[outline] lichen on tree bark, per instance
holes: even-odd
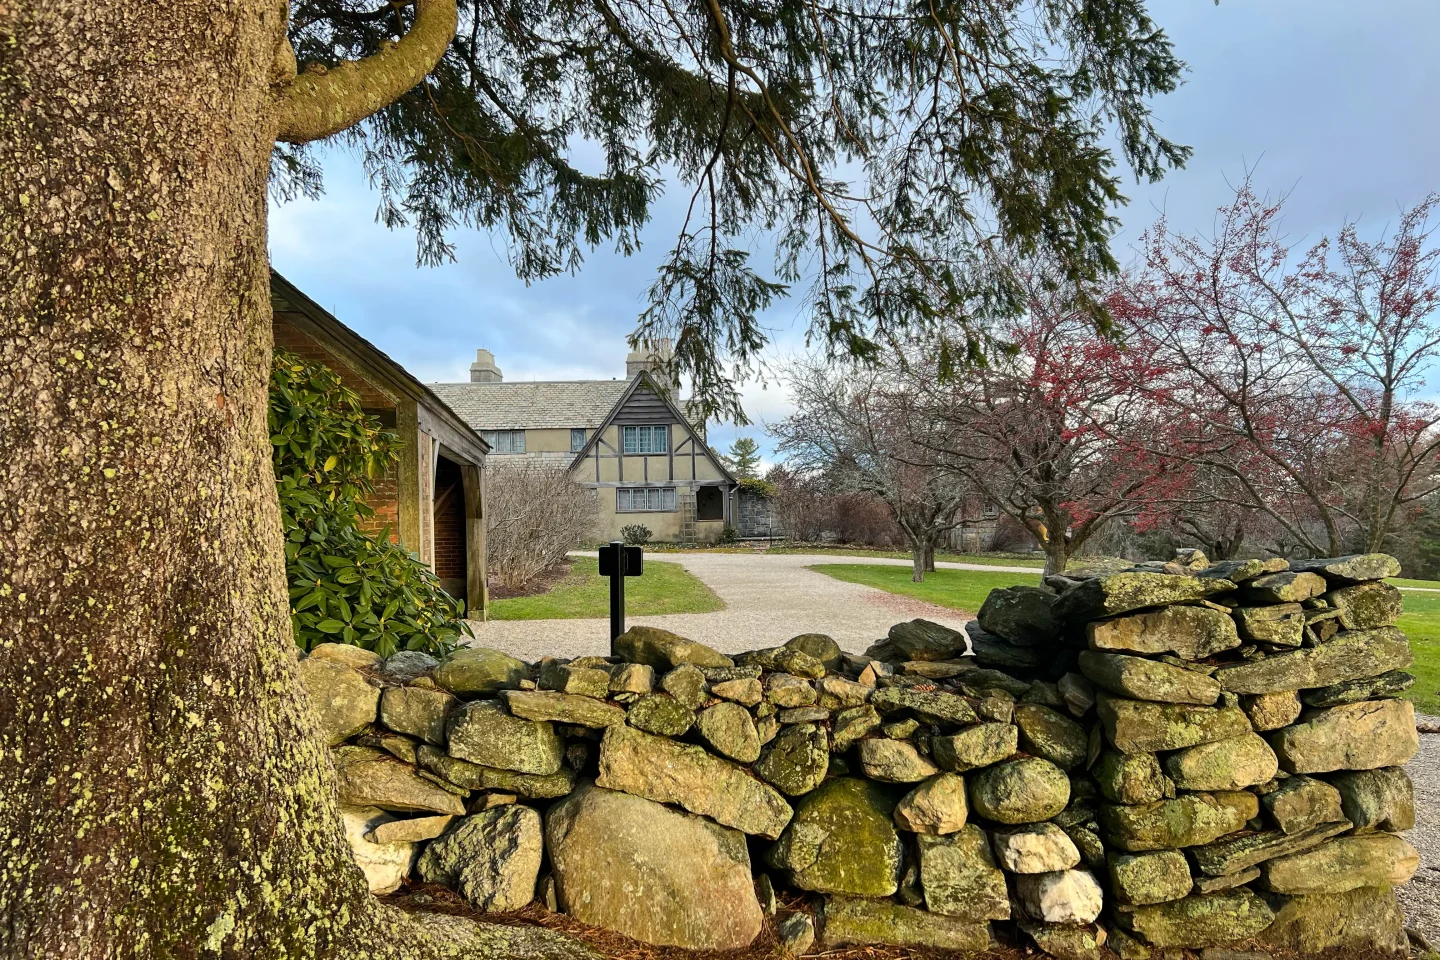
[[[266,177],[277,124],[271,69],[286,30],[282,5],[268,0],[136,4],[120,0],[20,0],[0,8],[0,353],[0,783],[0,957],[342,957],[577,956],[580,948],[553,935],[442,918],[422,924],[371,898],[341,832],[332,766],[296,679],[265,415],[271,337],[266,250]]]

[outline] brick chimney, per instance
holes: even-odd
[[[495,361],[494,355],[486,349],[477,349],[475,362],[470,365],[470,382],[479,383],[498,383],[503,381],[503,376]]]

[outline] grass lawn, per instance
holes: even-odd
[[[809,568],[840,580],[870,586],[892,593],[908,596],[941,606],[975,613],[991,589],[1016,585],[1039,585],[1039,576],[1018,573],[941,570],[927,574],[923,583],[912,583],[910,568],[862,564],[819,564]]]
[[[598,559],[578,556],[573,561],[570,573],[550,590],[542,594],[492,601],[490,619],[515,620],[590,618],[607,618],[609,611],[609,582],[598,575]],[[679,563],[646,560],[643,576],[628,579],[626,585],[626,616],[713,612],[724,608],[725,603],[701,581],[685,570]]]
[[[1410,694],[1418,710],[1430,714],[1440,714],[1440,594],[1405,592],[1403,598],[1405,612],[1397,623],[1409,638],[1416,661],[1409,671],[1418,678]]]
[[[792,545],[777,540],[765,553],[776,554],[818,555],[844,557],[901,559],[910,560],[912,554],[902,551],[888,551],[856,546],[832,545]],[[943,562],[962,562],[980,565],[1033,567],[1038,570],[1043,568],[1045,562],[1031,554],[968,554],[937,552],[936,559]],[[758,552],[748,545],[734,545],[696,548],[667,544],[650,544],[645,547],[646,553],[711,553],[748,554]],[[1081,566],[1083,558],[1077,558],[1076,564]]]
[[[1398,587],[1414,587],[1440,590],[1440,581],[1419,579],[1401,578],[1389,578],[1387,582]]]

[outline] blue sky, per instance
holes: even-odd
[[[1164,210],[1175,228],[1205,231],[1230,193],[1229,186],[1253,166],[1257,188],[1291,194],[1285,223],[1295,243],[1333,231],[1347,218],[1375,231],[1440,185],[1440,137],[1434,121],[1434,97],[1440,89],[1440,3],[1427,0],[1229,0],[1151,0],[1151,12],[1190,67],[1183,88],[1155,104],[1165,135],[1195,148],[1188,166],[1155,185],[1127,183],[1131,199],[1115,249],[1123,262],[1137,232]],[[457,234],[457,261],[438,268],[416,268],[414,236],[406,230],[390,231],[374,221],[377,199],[354,160],[340,151],[324,152],[326,194],[317,201],[299,200],[272,209],[270,248],[273,265],[302,289],[425,381],[465,380],[477,346],[493,350],[507,380],[623,377],[626,343],[656,266],[671,244],[689,190],[674,183],[643,234],[644,250],[627,260],[603,249],[592,252],[580,272],[527,286],[515,278],[506,260],[504,238],[469,230]],[[796,301],[783,301],[767,314],[777,357],[801,349],[806,319]],[[784,414],[786,398],[774,383],[746,386],[746,408],[755,424],[742,430],[770,449],[760,421]],[[723,450],[738,431],[725,424],[711,426],[711,442]]]

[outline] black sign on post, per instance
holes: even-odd
[[[610,579],[610,633],[612,642],[625,631],[624,596],[624,578],[643,575],[643,552],[640,546],[626,546],[620,541],[613,541],[599,549],[599,574]]]

